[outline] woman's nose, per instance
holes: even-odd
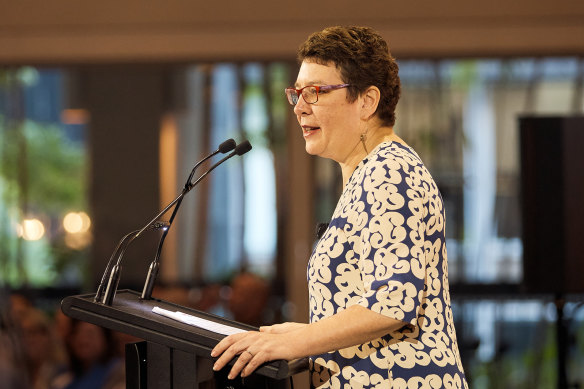
[[[294,107],[294,113],[297,115],[307,114],[311,112],[311,104],[306,103],[301,93],[296,104]]]

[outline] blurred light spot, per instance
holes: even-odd
[[[17,76],[21,83],[22,83],[26,86],[32,86],[38,83],[40,77],[39,74],[38,70],[33,67],[23,67],[18,70]]]
[[[17,224],[17,235],[25,240],[34,241],[41,239],[45,233],[45,228],[43,224],[40,220],[36,219],[25,219],[22,224]]]
[[[73,234],[85,232],[89,230],[91,223],[89,216],[84,212],[70,212],[64,217],[63,222],[63,226],[65,230],[69,233]]]

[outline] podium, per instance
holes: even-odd
[[[139,293],[127,289],[118,291],[111,306],[94,302],[94,294],[65,297],[61,305],[62,311],[69,317],[138,337],[144,341],[126,344],[126,389],[172,389],[187,388],[200,389],[215,388],[220,389],[257,388],[287,388],[290,376],[308,369],[308,360],[304,358],[291,361],[280,360],[269,362],[261,366],[249,377],[230,380],[226,378],[234,360],[217,373],[211,370],[215,359],[210,356],[211,350],[225,335],[190,325],[152,312],[154,307],[181,312],[218,323],[246,330],[257,330],[257,328],[158,299],[142,300]]]

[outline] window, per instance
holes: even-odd
[[[281,63],[249,63],[239,64],[220,63],[211,65],[195,65],[184,69],[182,78],[186,79],[185,102],[183,108],[172,113],[178,120],[178,137],[188,142],[197,152],[180,151],[190,157],[177,165],[177,174],[185,174],[195,162],[192,158],[215,148],[225,139],[234,138],[237,142],[248,138],[254,148],[243,158],[235,158],[211,173],[208,186],[204,185],[194,194],[192,202],[207,205],[187,212],[181,216],[185,223],[179,228],[183,231],[190,231],[190,236],[181,234],[178,252],[178,263],[184,281],[189,283],[192,279],[205,280],[225,280],[243,268],[271,279],[276,275],[277,230],[276,170],[284,148],[286,120],[290,112],[282,91],[288,83],[289,65]],[[192,239],[193,230],[197,238]]]
[[[83,281],[83,273],[87,263],[87,249],[91,242],[91,221],[87,213],[86,188],[85,126],[88,119],[85,111],[69,109],[67,99],[67,73],[59,69],[39,69],[31,67],[0,69],[0,197],[0,283],[12,287],[36,287],[80,285]]]

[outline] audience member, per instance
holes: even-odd
[[[72,323],[72,319],[64,314],[59,306],[54,312],[53,325],[53,331],[62,344],[65,345],[67,337],[71,330]]]
[[[69,371],[53,381],[53,389],[102,389],[106,387],[115,387],[117,383],[112,381],[113,375],[117,376],[122,362],[120,358],[115,356],[116,346],[111,331],[95,325],[77,320],[73,320],[71,324],[71,331],[67,338],[67,348],[69,352],[70,366]]]
[[[48,317],[41,311],[35,308],[29,308],[20,313],[20,321],[18,325],[22,341],[24,358],[29,387],[33,389],[49,389],[52,380],[66,369],[66,360],[63,345],[54,334],[52,330],[52,325]]]
[[[27,389],[26,382],[26,375],[24,369],[24,359],[21,338],[17,330],[12,312],[11,299],[5,291],[0,288],[0,384],[0,389]]]
[[[9,314],[11,318],[15,323],[19,322],[29,309],[33,308],[33,304],[31,300],[24,294],[15,292],[11,292],[9,300]]]
[[[260,325],[264,324],[264,315],[270,291],[269,284],[262,278],[254,274],[247,272],[242,272],[235,276],[231,283],[231,294],[229,300],[229,309],[233,315],[233,319],[237,321],[259,327]]]

